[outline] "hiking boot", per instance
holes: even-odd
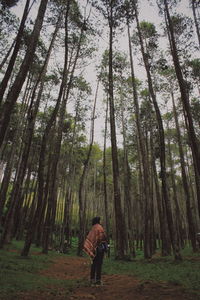
[[[95,284],[97,286],[102,286],[103,285],[102,281],[98,280],[100,281],[96,281]]]
[[[95,283],[95,279],[91,279],[90,281],[90,285],[91,287],[95,286],[96,282]]]

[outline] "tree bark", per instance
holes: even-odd
[[[133,62],[132,51],[131,41],[130,34],[129,21],[127,20],[128,35],[129,45],[129,54],[130,58],[131,74],[133,92],[133,96],[135,112],[137,131],[138,138],[139,144],[139,151],[141,152],[142,170],[142,177],[144,189],[144,201],[145,207],[144,211],[145,215],[144,222],[144,257],[147,258],[151,258],[152,254],[150,248],[150,229],[151,225],[150,212],[150,201],[149,203],[150,195],[150,190],[149,175],[148,168],[147,155],[144,142],[144,138],[141,129],[140,113],[139,109],[138,98],[134,68]]]
[[[99,81],[98,79],[96,90],[93,108],[91,119],[90,141],[89,147],[86,159],[84,163],[83,170],[80,180],[79,191],[79,237],[77,253],[79,255],[83,254],[82,253],[83,246],[85,237],[85,218],[86,208],[83,190],[84,190],[85,180],[87,175],[89,164],[90,159],[92,151],[93,144],[94,138],[94,124],[96,109],[96,105],[99,87]]]
[[[8,159],[4,173],[4,175],[3,180],[1,184],[0,195],[0,225],[1,223],[3,212],[4,206],[6,202],[6,199],[9,185],[10,179],[12,173],[13,161],[16,148],[16,144],[17,142],[15,138],[14,138],[9,154]]]
[[[125,215],[127,220],[128,236],[130,252],[130,256],[134,258],[136,257],[135,247],[134,244],[135,240],[134,235],[134,220],[132,208],[131,189],[131,176],[129,164],[128,159],[127,140],[126,136],[126,132],[124,120],[124,107],[122,103],[121,104],[121,110],[122,122],[123,142],[123,160],[124,180],[124,193],[125,211]]]
[[[194,20],[195,25],[196,29],[197,37],[198,37],[199,47],[200,49],[200,34],[199,23],[196,12],[196,8],[198,7],[199,3],[198,4],[196,0],[191,0],[192,5],[192,9]]]
[[[171,53],[173,60],[176,74],[179,85],[179,87],[181,95],[181,99],[184,111],[185,120],[187,128],[193,158],[194,162],[194,165],[196,169],[196,179],[197,191],[200,191],[200,145],[195,132],[191,111],[188,94],[187,87],[184,80],[179,59],[178,54],[173,25],[169,11],[168,6],[168,4],[166,0],[164,0],[165,9],[166,17],[166,25],[168,30],[168,34],[171,51]],[[198,201],[199,205],[199,216],[200,214],[200,196],[197,192]]]
[[[173,194],[175,209],[175,221],[177,233],[177,237],[179,244],[180,248],[181,246],[181,238],[182,228],[182,224],[181,219],[182,221],[180,210],[178,199],[178,195],[177,194],[175,177],[174,170],[175,170],[173,160],[171,148],[170,141],[169,137],[168,139],[168,145],[169,161],[170,169]],[[169,130],[169,127],[168,128]]]
[[[173,92],[171,92],[171,95],[173,107],[173,111],[176,127],[178,143],[179,151],[180,158],[181,170],[183,185],[184,192],[186,204],[187,217],[188,221],[189,229],[189,236],[191,240],[193,251],[195,252],[197,251],[195,226],[193,213],[191,207],[191,197],[189,189],[188,181],[186,173],[185,161],[184,157],[184,153],[181,140],[181,135],[179,123],[174,98]]]
[[[44,17],[47,5],[48,0],[42,0],[39,8],[38,13],[32,34],[31,35],[30,42],[28,46],[27,51],[22,64],[13,84],[3,105],[2,108],[0,116],[0,147],[1,147],[8,127],[10,122],[10,118],[16,102],[25,80],[31,64],[33,60],[35,51],[39,37],[40,32],[42,27]]]
[[[50,57],[53,47],[59,28],[62,15],[62,13],[60,13],[58,19],[52,38],[43,67],[39,77],[35,86],[35,88],[32,97],[32,103],[33,103],[38,85],[40,84],[40,87],[38,93],[37,98],[34,104],[31,105],[29,111],[29,122],[27,132],[27,137],[28,143],[30,143],[31,145],[32,138],[34,131],[34,129],[36,118],[38,111],[41,98],[43,92],[44,86],[45,77]],[[28,156],[29,154],[29,152],[30,148],[29,147],[27,154]],[[38,195],[38,197],[42,197],[42,195]],[[28,255],[28,253],[24,255],[24,256]],[[45,155],[44,152],[43,155]],[[30,241],[30,236],[29,239]]]
[[[175,259],[177,260],[181,260],[182,258],[181,259],[180,249],[177,240],[177,234],[174,225],[174,221],[173,219],[171,205],[168,193],[167,184],[166,174],[165,155],[165,143],[164,130],[160,111],[157,103],[156,96],[154,92],[152,80],[150,70],[147,54],[146,52],[145,54],[144,44],[142,38],[139,21],[138,18],[138,14],[136,6],[135,5],[136,18],[137,26],[139,37],[142,55],[147,75],[149,89],[150,93],[153,103],[156,115],[158,125],[159,133],[160,158],[161,173],[162,185],[162,194],[165,204],[167,216],[168,225],[170,234],[171,241]]]
[[[109,242],[110,236],[110,225],[109,218],[108,201],[107,183],[106,165],[106,147],[107,131],[108,113],[108,98],[106,101],[106,109],[105,124],[104,141],[103,158],[103,177],[104,195],[104,207],[105,211],[106,227],[106,231],[108,240]]]
[[[2,61],[0,65],[0,70],[1,70],[6,62],[12,51],[15,44],[16,39],[14,39],[14,40],[6,54]]]
[[[111,139],[112,161],[113,176],[114,194],[115,219],[116,233],[116,258],[121,259],[126,259],[127,249],[128,251],[127,236],[125,222],[122,210],[120,190],[119,181],[119,175],[118,156],[116,136],[115,115],[114,97],[113,92],[113,48],[112,50],[113,42],[113,10],[112,6],[113,4],[111,0],[110,9],[109,32],[109,88],[108,92],[109,94],[110,116]]]
[[[57,169],[60,153],[62,137],[62,132],[66,109],[66,106],[70,91],[72,87],[72,81],[74,76],[74,72],[76,67],[79,56],[83,34],[83,30],[84,30],[83,26],[82,26],[78,43],[76,53],[73,64],[69,80],[67,83],[68,75],[69,71],[67,67],[68,59],[68,28],[67,24],[68,20],[67,19],[69,12],[69,1],[67,7],[65,27],[66,31],[65,42],[66,51],[65,49],[65,60],[62,81],[60,89],[59,97],[57,102],[61,102],[59,113],[58,129],[55,147],[55,154],[53,158],[52,165],[52,169],[50,183],[50,188],[48,200],[48,206],[50,210],[52,209],[56,200],[56,195],[55,191],[56,185],[56,179]],[[48,244],[48,239],[52,228],[52,224],[53,220],[50,219],[51,214],[49,213],[46,220],[46,230],[47,242]],[[47,251],[47,249],[44,250]]]
[[[20,47],[23,35],[25,24],[26,20],[28,15],[29,9],[30,0],[27,0],[26,3],[24,10],[24,11],[20,25],[17,36],[15,40],[15,44],[13,52],[11,57],[6,71],[3,79],[1,83],[0,84],[0,105],[4,95],[7,85],[11,75]]]
[[[152,165],[154,177],[155,188],[157,204],[159,217],[160,230],[161,242],[162,240],[161,250],[162,256],[167,256],[171,255],[171,246],[167,222],[165,205],[164,205],[160,191],[158,176],[156,168],[156,164],[155,162],[156,160],[153,154],[152,157]],[[153,142],[151,137],[151,146],[153,149]]]

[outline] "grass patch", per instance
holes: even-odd
[[[76,287],[81,286],[87,286],[88,282],[81,280],[64,280],[49,278],[39,274],[39,270],[47,269],[50,264],[58,257],[65,256],[67,254],[62,254],[55,251],[49,251],[48,255],[41,254],[41,248],[32,247],[28,258],[24,258],[20,256],[20,252],[23,247],[23,242],[14,242],[6,248],[8,249],[0,250],[0,299],[14,299],[14,296],[19,292],[32,291],[30,290],[45,291],[50,285],[52,288],[52,293],[57,293],[61,288],[67,294]],[[113,244],[111,250],[111,258],[104,258],[103,271],[106,274],[122,274],[133,275],[142,281],[167,282],[182,286],[189,291],[197,293],[200,289],[200,262],[199,253],[194,254],[189,247],[185,248],[182,252],[183,257],[183,261],[178,263],[174,261],[173,257],[160,257],[156,255],[154,258],[148,261],[143,259],[143,251],[137,251],[137,258],[133,261],[119,261],[114,259],[113,250]],[[72,247],[68,252],[67,256],[76,256],[77,244],[77,239],[72,239]]]
[[[23,246],[23,242],[14,242],[4,250],[0,250],[0,294],[1,299],[6,299],[7,296],[13,295],[17,293],[22,291],[37,290],[45,290],[50,285],[56,287],[54,288],[60,287],[67,290],[72,287],[75,283],[74,281],[58,280],[43,276],[37,273],[43,269],[48,268],[49,264],[52,263],[54,258],[55,258],[61,255],[53,251],[47,255],[41,254],[41,248],[32,247],[31,252],[29,257],[25,258],[20,256],[20,251]]]
[[[200,290],[200,263],[199,254],[193,254],[190,249],[185,249],[183,252],[183,261],[178,263],[174,261],[173,257],[156,257],[148,261],[143,259],[141,252],[137,252],[137,257],[133,262],[117,261],[112,257],[104,260],[104,264],[103,269],[104,273],[109,274],[122,274],[133,275],[142,280],[150,280],[159,282],[163,282],[163,281],[183,286],[185,288],[191,291],[196,292]]]

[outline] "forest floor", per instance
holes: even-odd
[[[49,283],[52,278],[59,280],[75,281],[76,284],[67,289],[64,287],[56,287],[51,284],[49,284],[45,290],[43,289],[33,291],[19,292],[11,299],[20,300],[65,300],[82,300],[109,300],[113,299],[120,300],[142,300],[146,299],[153,300],[195,300],[200,299],[196,293],[196,295],[192,294],[179,285],[172,283],[148,281],[142,281],[132,276],[120,274],[107,275],[103,274],[103,286],[97,287],[91,287],[89,284],[89,277],[90,263],[87,258],[73,257],[68,256],[62,257],[64,256],[55,258],[48,269],[40,271],[39,274],[49,278]]]

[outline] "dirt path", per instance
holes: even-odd
[[[43,270],[40,274],[51,278],[62,279],[75,279],[77,283],[77,287],[75,289],[71,289],[67,295],[66,290],[49,286],[47,291],[43,291],[43,290],[30,293],[22,293],[14,299],[21,300],[75,300],[147,300],[145,299],[154,300],[197,300],[197,296],[192,295],[184,292],[182,288],[176,285],[161,283],[155,283],[148,281],[142,283],[141,281],[131,276],[123,275],[103,275],[103,279],[104,285],[100,287],[91,287],[88,282],[88,278],[90,266],[88,260],[84,258],[70,257],[61,257],[54,262],[48,270]]]

